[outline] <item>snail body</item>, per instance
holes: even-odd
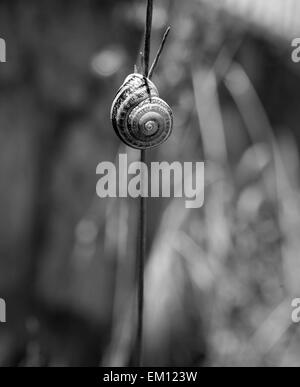
[[[116,133],[123,142],[129,146],[136,149],[148,149],[159,145],[166,141],[172,132],[173,120],[172,110],[166,102],[160,98],[157,88],[151,80],[138,73],[133,73],[126,78],[123,84],[118,91],[111,108],[111,118],[113,127]]]

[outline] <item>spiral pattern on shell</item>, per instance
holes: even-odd
[[[111,108],[111,118],[114,129],[119,138],[130,147],[138,149],[148,149],[159,145],[166,141],[171,134],[173,123],[173,118],[172,111],[168,104],[160,98],[156,87],[151,80],[138,73],[135,73],[128,76],[118,91]]]

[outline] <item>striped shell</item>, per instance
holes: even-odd
[[[168,104],[160,98],[157,89],[151,80],[138,73],[135,73],[128,76],[119,90],[113,102],[111,110],[111,119],[115,132],[124,143],[133,148],[140,149],[148,149],[162,144],[171,134],[173,123],[172,111]]]

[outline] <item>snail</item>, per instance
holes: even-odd
[[[173,120],[172,110],[166,102],[160,98],[157,88],[150,79],[138,73],[133,73],[128,76],[118,91],[112,105],[111,112],[111,119],[113,127],[116,133],[123,142],[129,146],[136,149],[148,149],[159,145],[166,141],[172,132]]]

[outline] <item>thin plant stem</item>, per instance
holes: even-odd
[[[147,203],[145,197],[141,196],[140,200],[139,215],[139,241],[137,263],[138,290],[138,309],[137,326],[136,349],[135,358],[136,366],[141,367],[142,365],[143,343],[143,322],[144,300],[144,269],[146,250],[146,244],[147,222]],[[141,150],[141,162],[146,164],[146,150]],[[145,178],[142,174],[142,186]],[[143,187],[140,188],[143,190]]]
[[[144,74],[147,78],[149,74],[150,53],[151,45],[152,20],[153,16],[153,0],[148,0],[147,5],[146,27],[145,35],[144,52]]]
[[[171,27],[169,26],[166,31],[164,35],[160,46],[153,63],[151,67],[149,72],[148,77],[148,78],[152,79],[151,78],[156,67],[158,63],[164,47],[170,31],[171,29]]]
[[[137,367],[142,367],[143,349],[143,323],[144,301],[144,268],[146,251],[147,213],[147,204],[146,199],[142,194],[140,198],[139,219],[139,242],[137,258],[137,310],[137,333],[135,346],[134,361]],[[147,9],[146,24],[144,48],[143,62],[144,66],[143,71],[144,76],[147,78],[149,74],[150,51],[151,43],[152,17],[153,17],[153,0],[147,0]],[[146,163],[146,150],[141,150],[140,155],[140,159],[142,163]],[[141,180],[141,190],[143,193],[143,188],[145,176],[142,173]]]

